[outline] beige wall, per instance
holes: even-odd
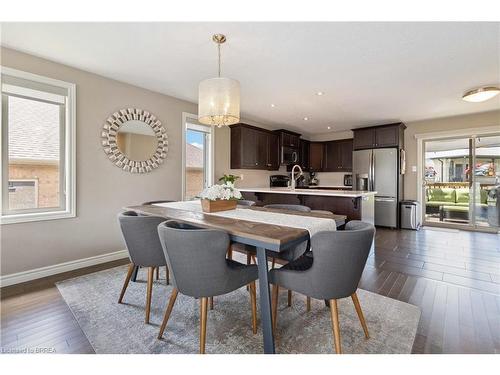
[[[0,63],[5,66],[66,81],[75,83],[77,88],[77,218],[6,225],[1,226],[1,275],[4,275],[125,249],[117,223],[116,216],[123,206],[138,204],[144,201],[159,199],[181,199],[181,130],[182,112],[196,113],[197,108],[195,104],[108,79],[86,72],[8,49],[2,48]],[[124,172],[110,162],[102,150],[100,140],[101,127],[106,118],[115,111],[129,107],[143,108],[155,114],[166,127],[169,138],[169,151],[165,163],[159,168],[150,173],[139,175]]]
[[[438,132],[481,127],[497,126],[500,132],[500,110],[466,115],[406,123],[407,127],[405,134],[405,147],[407,155],[407,173],[404,180],[404,199],[417,199],[417,172],[412,172],[412,166],[417,166],[417,141],[415,138],[415,134]]]

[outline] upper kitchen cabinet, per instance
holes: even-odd
[[[324,155],[325,144],[322,142],[310,142],[309,157],[309,168],[310,170],[315,172],[324,170],[323,169]]]
[[[276,130],[275,133],[279,135],[280,139],[280,146],[283,147],[299,148],[300,144],[300,134],[283,129],[279,129],[281,130]]]
[[[376,148],[397,147],[402,148],[404,144],[404,130],[407,127],[402,123],[395,123],[386,125],[359,129],[354,129],[354,150]]]
[[[338,140],[325,142],[324,155],[324,160],[323,167],[322,171],[329,172],[348,172],[352,171],[352,163],[353,141],[352,139],[345,139],[343,140]]]
[[[308,171],[310,168],[310,141],[305,140],[301,139],[299,144],[300,146],[299,158],[301,167],[304,169],[302,170]]]
[[[341,172],[352,172],[353,148],[353,139],[346,139],[338,141],[338,155],[340,163],[339,162]]]
[[[231,169],[247,169],[270,170],[279,170],[279,139],[278,135],[272,132],[249,125],[245,124],[237,124],[231,126],[231,156],[230,165]]]

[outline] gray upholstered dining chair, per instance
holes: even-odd
[[[306,240],[285,252],[276,256],[276,255],[272,257],[272,267],[274,270],[276,261],[284,260],[286,262],[293,261],[301,256],[307,251],[308,243]],[[302,212],[311,212],[310,207],[302,205],[290,204],[270,204],[263,207],[273,209],[279,209]],[[288,306],[290,307],[292,304],[292,290],[288,289]],[[311,305],[311,301],[310,297],[306,297],[306,307],[307,311],[310,311]]]
[[[366,337],[369,338],[369,333],[356,292],[364,268],[370,251],[376,228],[371,224],[358,221],[349,221],[344,231],[325,231],[315,234],[311,240],[311,244],[314,257],[303,256],[279,269],[270,270],[269,281],[273,284],[272,299],[273,327],[275,331],[277,324],[277,309],[279,288],[283,287],[317,299],[328,300],[330,305],[335,347],[336,353],[341,353],[341,339],[338,315],[337,299],[351,297]]]
[[[118,215],[119,222],[129,255],[130,261],[128,272],[121,291],[118,303],[122,303],[128,285],[136,267],[148,267],[147,289],[146,304],[145,323],[149,324],[153,282],[154,269],[157,267],[165,266],[167,275],[167,284],[169,281],[169,270],[167,264],[158,235],[157,226],[166,219],[160,217],[139,215],[133,211],[126,211]]]
[[[149,201],[142,203],[143,207],[145,205],[150,205],[157,204],[175,202],[172,200],[152,200],[154,201]],[[137,267],[135,268],[132,277],[132,279],[135,283],[137,275],[137,274],[140,267],[139,266],[135,266]],[[157,267],[156,270],[156,279],[159,280],[160,278],[160,267]],[[167,270],[167,276],[166,274],[167,280],[167,285],[168,283],[168,267]]]
[[[256,202],[251,200],[247,200],[241,199],[242,200],[238,200],[237,203],[238,206],[253,206],[257,203]]]
[[[174,202],[173,200],[153,200],[155,201],[150,201],[142,203],[142,205],[150,205],[163,203],[167,203]]]
[[[164,316],[159,333],[158,339],[162,338],[168,320],[179,292],[185,295],[200,299],[200,354],[205,353],[207,314],[208,299],[214,296],[223,295],[238,289],[243,286],[248,285],[250,290],[253,334],[257,332],[256,303],[256,292],[255,281],[258,277],[258,271],[256,265],[246,265],[227,259],[226,254],[229,243],[229,236],[225,231],[199,228],[191,225],[171,220],[158,225],[158,232],[166,259],[171,271],[173,288]]]

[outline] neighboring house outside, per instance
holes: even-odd
[[[59,133],[59,106],[20,98],[11,97],[9,101],[8,120],[9,127],[8,131],[9,135],[8,143],[9,155],[9,209],[51,208],[59,206],[59,194],[60,190],[59,177],[59,152],[60,148]]]
[[[186,143],[186,188],[185,186],[186,194],[186,199],[195,198],[203,189],[204,174],[203,171],[203,150],[189,143]]]

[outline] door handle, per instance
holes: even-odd
[[[395,200],[395,198],[389,198],[377,197],[376,196],[375,201],[382,202],[394,202]]]

